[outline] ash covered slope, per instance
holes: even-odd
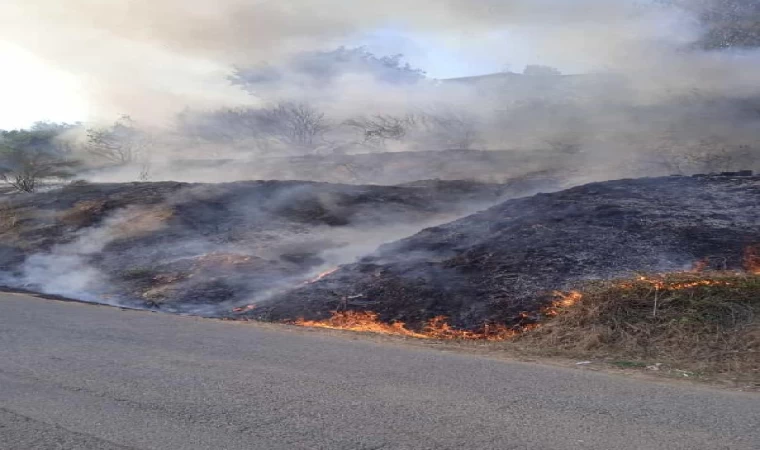
[[[385,243],[415,233],[426,226],[446,222],[495,203],[511,192],[518,195],[523,187],[461,182],[425,182],[412,186],[356,186],[306,182],[258,181],[221,184],[151,183],[73,185],[45,193],[6,196],[0,211],[0,272],[4,285],[91,301],[213,315],[234,305],[268,295],[274,290],[304,281],[326,266],[350,262]]]
[[[279,296],[259,306],[249,314],[262,319],[279,320],[299,318],[318,319],[329,317],[333,310],[369,310],[377,312],[382,320],[401,320],[414,327],[437,315],[447,315],[454,326],[478,329],[484,322],[515,323],[524,311],[536,312],[554,289],[566,289],[579,280],[611,277],[645,271],[666,271],[690,269],[695,262],[708,258],[711,267],[721,269],[741,268],[744,248],[760,242],[760,177],[668,177],[614,181],[591,184],[559,192],[507,201],[490,209],[445,225],[426,229],[416,235],[382,247],[375,253],[319,281]]]

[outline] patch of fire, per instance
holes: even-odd
[[[312,284],[317,282],[334,273],[338,270],[338,268],[334,268],[323,272],[319,274],[315,277],[311,279],[304,282],[304,284]]]
[[[756,244],[748,247],[745,249],[743,261],[744,265],[744,269],[748,272],[755,275],[760,275],[760,244]]]
[[[232,311],[234,313],[243,313],[254,310],[256,307],[256,305],[246,305],[246,306],[234,308]]]
[[[571,307],[578,303],[584,297],[579,291],[572,291],[568,293],[564,293],[556,290],[554,293],[555,300],[548,306],[541,310],[541,315],[548,317],[557,317],[563,309],[566,309]]]
[[[697,279],[693,281],[687,281],[669,282],[665,280],[665,275],[654,275],[652,276],[638,276],[637,281],[646,283],[659,290],[664,290],[675,291],[689,289],[702,286],[728,286],[732,284],[726,281],[709,279]],[[632,283],[622,283],[618,286],[625,289],[631,289],[635,287]]]
[[[289,323],[297,326],[359,332],[426,339],[445,340],[488,341],[503,341],[514,338],[529,331],[537,329],[540,325],[528,312],[521,313],[517,319],[517,325],[511,327],[503,324],[486,324],[478,330],[467,330],[455,328],[449,324],[447,316],[437,316],[427,321],[420,331],[415,331],[408,328],[404,322],[396,321],[388,323],[380,321],[378,313],[370,311],[335,311],[329,319],[314,321],[299,319]],[[556,300],[541,311],[541,316],[552,317],[559,315],[561,311],[574,305],[582,298],[582,294],[574,291],[569,293],[555,292]]]

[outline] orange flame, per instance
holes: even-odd
[[[470,340],[501,341],[513,338],[523,333],[536,329],[540,325],[533,323],[523,323],[511,328],[502,324],[487,324],[477,331],[458,329],[451,326],[446,316],[438,316],[431,319],[422,327],[421,331],[414,331],[407,328],[405,323],[398,321],[387,323],[380,321],[378,313],[369,311],[335,311],[329,319],[318,321],[308,321],[302,318],[291,323],[296,326],[361,332],[426,339],[447,340]],[[582,297],[581,293],[573,291],[567,294],[556,292],[558,300],[542,310],[541,314],[548,317],[552,317],[558,315],[562,309],[570,307],[577,303]],[[530,319],[529,313],[520,313],[521,322]]]
[[[319,274],[315,277],[303,283],[306,284],[313,284],[334,273],[338,270],[338,268],[334,268],[323,272]]]
[[[403,322],[396,322],[389,324],[379,321],[379,315],[374,312],[345,311],[341,312],[335,311],[331,318],[321,321],[308,321],[301,318],[292,323],[297,326],[341,330],[376,333],[380,334],[425,338],[425,335],[408,330]]]
[[[454,328],[448,324],[446,317],[440,316],[430,319],[420,332],[408,329],[404,323],[398,321],[390,323],[381,322],[377,313],[369,311],[346,311],[342,312],[334,312],[331,318],[321,321],[308,321],[301,318],[292,323],[297,326],[361,332],[426,339],[449,340],[482,340],[495,341],[504,340],[516,336],[530,327],[525,326],[518,329],[510,328],[503,325],[486,325],[479,331],[462,330]]]
[[[560,314],[561,310],[567,308],[571,307],[578,303],[584,297],[579,291],[573,291],[566,293],[555,291],[554,294],[556,300],[548,306],[544,308],[541,312],[544,316],[551,317],[555,317]]]
[[[746,271],[752,274],[756,275],[760,275],[760,245],[754,245],[746,248],[744,255],[744,267]]]
[[[291,323],[298,326],[364,332],[426,339],[449,340],[471,340],[502,341],[516,337],[524,333],[538,328],[542,325],[534,322],[537,317],[527,312],[520,313],[517,326],[511,327],[501,324],[487,324],[477,331],[457,329],[451,326],[444,315],[431,318],[419,331],[409,330],[403,322],[385,323],[379,320],[379,314],[371,311],[344,311],[334,312],[331,318],[320,321],[297,320]],[[692,272],[683,272],[692,276],[692,280],[669,281],[668,274],[645,276],[639,276],[636,281],[620,282],[617,286],[624,289],[635,289],[638,282],[648,284],[658,290],[676,291],[705,286],[732,286],[733,282],[716,279],[701,279]],[[582,293],[577,291],[564,292],[556,291],[552,302],[540,310],[538,317],[552,318],[560,315],[563,311],[576,305],[584,298]],[[746,271],[760,276],[760,245],[747,248],[744,259]],[[336,271],[332,270],[321,274],[311,282],[317,281]],[[695,264],[695,270],[702,270],[703,266],[701,262]]]
[[[731,282],[726,281],[702,279],[689,282],[675,282],[667,283],[664,279],[644,276],[639,276],[638,280],[649,284],[659,290],[668,290],[672,291],[683,290],[701,286],[730,286]],[[630,283],[622,283],[618,286],[627,289],[631,289],[635,286]]]

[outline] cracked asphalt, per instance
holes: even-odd
[[[295,331],[282,327],[216,321],[41,299],[19,294],[0,294],[0,449],[536,449],[760,449],[760,397],[755,394],[724,391],[690,385],[658,383],[581,370],[491,359],[479,356],[325,334]]]

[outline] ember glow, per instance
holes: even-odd
[[[315,277],[305,282],[304,284],[310,284],[315,283],[330,275],[334,273],[338,270],[338,268],[335,268],[328,270],[321,273]]]
[[[703,286],[729,286],[732,284],[726,281],[703,279],[698,279],[694,281],[684,282],[668,282],[663,278],[652,276],[639,276],[638,280],[652,285],[655,289],[662,290],[668,290],[672,291],[683,290]],[[628,283],[624,283],[619,286],[625,288],[633,288],[634,286]]]
[[[745,248],[744,256],[744,267],[746,271],[752,274],[756,275],[760,275],[760,245],[756,245]]]
[[[549,317],[554,317],[560,314],[561,310],[571,307],[578,303],[584,296],[578,291],[573,291],[566,293],[555,291],[554,295],[556,299],[552,304],[542,310],[542,315]]]
[[[302,319],[296,320],[293,324],[298,326],[370,333],[426,339],[447,340],[472,340],[499,341],[514,337],[532,327],[527,325],[515,328],[510,328],[504,325],[486,325],[479,331],[464,330],[453,328],[448,322],[446,317],[440,316],[430,319],[425,325],[420,332],[414,331],[407,328],[405,323],[399,321],[388,323],[380,321],[377,313],[369,311],[345,311],[341,312],[334,312],[331,318],[321,321],[307,321]]]
[[[405,323],[398,321],[387,323],[380,321],[378,313],[370,311],[336,311],[329,319],[318,321],[308,321],[301,318],[291,323],[296,326],[361,332],[426,339],[444,340],[495,341],[504,341],[540,327],[535,323],[521,323],[513,327],[509,327],[503,324],[486,324],[480,329],[476,331],[454,328],[448,322],[448,318],[444,316],[437,316],[427,321],[420,331],[414,331],[407,328]],[[548,317],[553,317],[559,314],[561,310],[573,306],[582,298],[582,294],[574,291],[569,293],[555,292],[556,300],[542,310],[541,315]],[[520,315],[520,323],[530,319],[529,314],[524,313]]]
[[[403,322],[386,323],[380,322],[378,313],[366,311],[362,312],[356,311],[345,311],[341,312],[334,312],[332,317],[326,320],[320,321],[307,321],[303,319],[299,319],[294,322],[294,325],[305,327],[331,329],[362,332],[400,336],[423,338],[428,337],[423,334],[414,332],[406,328]]]

